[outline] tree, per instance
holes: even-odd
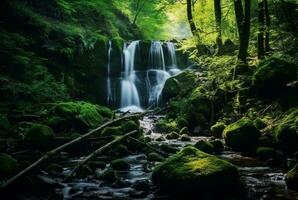
[[[199,35],[193,18],[192,9],[193,4],[192,0],[187,0],[187,17],[190,27],[191,31],[194,36],[198,36]]]
[[[217,46],[217,50],[216,54],[219,55],[221,55],[223,50],[222,49],[222,37],[221,22],[222,18],[221,7],[221,0],[214,0],[214,7],[215,19],[217,35],[216,42]]]
[[[247,56],[247,52],[249,44],[250,26],[250,13],[251,1],[249,0],[244,0],[244,11],[243,8],[242,1],[240,0],[234,0],[234,7],[236,18],[237,26],[239,34],[239,44],[240,42],[239,48],[238,59],[241,61],[246,62]]]
[[[259,30],[257,38],[258,56],[259,59],[261,59],[264,57],[265,51],[264,44],[264,40],[265,22],[265,16],[264,5],[264,0],[259,0],[258,5],[258,14]]]
[[[271,22],[268,8],[268,0],[264,0],[264,8],[265,20],[266,24],[265,39],[265,52],[271,51],[270,50],[270,43],[269,45],[270,37],[270,26]]]
[[[138,17],[141,12],[143,9],[146,3],[146,0],[136,0],[138,1],[134,4],[136,5],[135,8],[135,12],[132,24],[135,25]]]

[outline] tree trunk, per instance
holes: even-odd
[[[192,0],[187,0],[187,16],[191,31],[193,35],[194,36],[198,36],[198,34],[196,26],[193,19],[192,10]]]
[[[247,52],[249,43],[250,27],[250,7],[251,3],[250,0],[245,0],[245,5],[244,10],[243,12],[243,8],[241,0],[234,0],[234,4],[236,19],[239,35],[239,41],[240,43],[239,48],[238,59],[243,62],[246,62],[247,56]]]
[[[260,0],[258,4],[258,17],[259,27],[257,47],[258,47],[258,58],[260,59],[264,58],[264,53],[265,55],[264,48],[264,33],[265,29],[264,18],[264,0]]]
[[[264,0],[264,7],[265,21],[266,25],[265,38],[265,52],[269,52],[270,50],[270,43],[269,45],[270,39],[270,27],[271,23],[268,7],[268,0]]]
[[[223,52],[223,48],[221,28],[221,21],[222,17],[221,10],[221,0],[214,0],[214,5],[215,19],[217,34],[216,42],[217,46],[217,50],[216,54],[219,55],[221,55]]]

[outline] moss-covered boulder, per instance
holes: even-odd
[[[40,124],[33,124],[27,131],[24,139],[28,144],[33,146],[36,147],[45,147],[49,146],[52,142],[53,136],[54,138],[54,133],[52,129],[48,126]]]
[[[217,138],[221,138],[223,133],[223,131],[226,127],[225,123],[221,122],[217,122],[217,123],[212,126],[211,126],[210,130],[212,135],[213,136]]]
[[[122,127],[120,126],[116,126],[114,127],[106,127],[102,130],[101,135],[102,136],[117,136],[122,135],[123,131],[122,132]]]
[[[0,153],[0,177],[6,177],[11,175],[15,173],[18,167],[18,163],[16,159],[9,155],[4,153]]]
[[[219,154],[222,153],[223,149],[224,151],[224,146],[222,141],[220,140],[214,140],[210,141],[210,144],[214,145],[213,146],[213,150],[215,154]]]
[[[135,121],[131,120],[129,121],[128,121],[122,125],[122,129],[124,133],[127,133],[131,131],[138,130],[139,128],[139,126]]]
[[[161,162],[165,160],[165,158],[159,154],[155,153],[156,152],[152,152],[147,155],[147,160],[150,161],[154,161]]]
[[[55,132],[59,132],[64,130],[68,128],[69,128],[69,124],[68,120],[67,120],[63,118],[58,116],[54,116],[54,117],[49,118],[47,122],[47,125],[52,128]]]
[[[112,169],[108,169],[104,171],[103,174],[101,174],[99,178],[100,178],[108,183],[115,183],[118,179],[117,173]]]
[[[182,136],[181,134],[180,140],[183,141],[191,141],[190,135],[189,137],[187,134],[183,134]]]
[[[253,87],[256,93],[261,96],[266,97],[274,97],[281,94],[286,91],[287,87],[286,85],[292,80],[296,79],[297,70],[296,66],[283,60],[281,60],[277,58],[270,58],[261,62],[258,67],[253,76],[252,81]]]
[[[293,190],[298,191],[298,164],[296,164],[293,169],[290,170],[286,175],[285,180],[288,187],[288,188]]]
[[[224,130],[223,135],[226,145],[230,146],[233,150],[237,151],[246,152],[250,152],[248,153],[254,152],[255,149],[257,144],[258,139],[261,137],[261,133],[259,131],[254,125],[253,121],[247,118],[243,118],[227,126]]]
[[[274,134],[276,141],[280,144],[282,148],[285,152],[290,154],[294,153],[298,151],[298,109],[291,109],[284,118],[280,120],[279,124],[274,130]]]
[[[214,152],[214,147],[210,142],[202,140],[198,141],[194,146],[196,148],[206,153],[209,153],[210,154]]]
[[[271,137],[267,136],[263,136],[259,138],[257,144],[258,147],[273,147],[273,141]]]
[[[276,158],[278,154],[276,150],[274,148],[268,147],[258,147],[256,151],[257,156],[262,160],[276,159],[274,158]]]
[[[11,125],[10,123],[5,115],[0,114],[0,132],[5,132],[9,131],[10,127],[11,129]]]
[[[169,140],[176,139],[177,139],[181,136],[176,132],[172,132],[168,134],[164,137]]]
[[[181,73],[168,79],[166,82],[162,91],[162,97],[164,101],[168,101],[171,98],[176,97],[180,95],[184,95],[191,91],[195,86],[194,82],[195,84],[197,81],[197,79],[196,74],[190,71],[185,71]]]
[[[164,191],[180,195],[185,194],[199,194],[209,192],[214,193],[214,191],[219,192],[223,195],[230,192],[235,192],[239,187],[240,183],[237,168],[228,162],[211,155],[205,153],[192,147],[187,147],[179,152],[171,156],[165,161],[154,169],[152,176],[153,183]]]
[[[115,159],[117,160],[113,160],[110,164],[110,168],[111,167],[115,170],[126,170],[130,168],[130,166],[128,162],[122,159]]]
[[[183,127],[179,132],[180,135],[187,134],[185,135],[189,135],[189,131],[187,127]]]

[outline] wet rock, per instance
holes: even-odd
[[[40,124],[33,124],[28,130],[25,136],[24,140],[30,145],[34,147],[41,148],[45,148],[51,145],[52,144],[52,140],[54,136],[54,133],[52,129],[48,126]]]
[[[113,170],[112,169],[108,169],[106,170],[101,174],[100,178],[108,183],[115,183],[118,179],[117,173]]]
[[[183,134],[182,136],[181,134],[180,140],[183,141],[191,141],[191,139],[187,134]]]
[[[111,167],[115,170],[121,170],[119,171],[124,170],[128,170],[130,167],[129,163],[124,160],[120,159],[115,159],[117,160],[113,160],[110,165],[110,167]]]
[[[220,140],[211,140],[213,141],[209,141],[211,142],[209,143],[213,145],[214,153],[219,154],[223,152],[224,148],[223,142]]]
[[[99,169],[97,168],[101,169],[104,169],[106,166],[106,162],[102,161],[90,161],[88,164],[91,169]]]
[[[162,136],[160,136],[156,138],[155,141],[165,141],[165,138]]]
[[[289,171],[286,175],[285,180],[288,187],[288,188],[293,190],[298,191],[298,164],[296,164],[294,168]]]
[[[113,157],[117,157],[118,158],[123,157],[129,155],[130,152],[129,151],[127,147],[121,144],[120,144],[116,146],[115,146],[110,153]]]
[[[168,134],[164,137],[169,140],[175,139],[178,139],[179,138],[179,134],[175,132],[172,132]]]
[[[242,118],[236,122],[229,125],[224,129],[223,137],[225,141],[226,145],[230,146],[233,150],[237,151],[246,152],[254,152],[256,148],[256,145],[258,140],[261,136],[261,134],[258,129],[254,126],[253,121],[247,118]]]
[[[210,142],[202,140],[198,141],[194,146],[196,148],[206,153],[209,153],[210,154],[214,152],[214,147]]]
[[[149,180],[139,180],[135,182],[132,187],[137,190],[140,191],[149,191],[150,189],[150,185]]]
[[[53,173],[62,173],[63,171],[63,167],[61,165],[54,163],[52,164],[51,164],[47,167],[47,171]]]
[[[122,135],[123,131],[122,132],[122,127],[120,126],[117,126],[113,127],[108,127],[104,128],[102,132],[101,131],[101,136],[117,136]]]
[[[175,152],[179,151],[179,149],[171,146],[167,144],[162,144],[160,147],[161,150],[167,153],[177,153]]]
[[[0,153],[0,177],[2,176],[7,177],[15,173],[18,167],[18,163],[16,159],[9,155],[4,153]]]
[[[210,127],[212,128],[210,128],[212,136],[216,137],[217,138],[221,138],[223,133],[223,131],[226,127],[225,123],[221,122],[217,122],[217,123]]]
[[[187,134],[185,135],[189,135],[189,131],[187,127],[183,127],[179,132],[180,135]]]
[[[258,157],[262,160],[264,160],[275,159],[277,156],[277,152],[274,148],[268,147],[260,147],[258,148],[257,148],[256,152]]]
[[[76,175],[77,177],[81,178],[85,178],[92,174],[93,172],[91,168],[87,165],[85,165],[81,166],[78,170],[77,168]]]
[[[147,159],[149,161],[155,161],[160,162],[164,161],[165,158],[159,154],[155,153],[156,152],[152,152],[148,154]]]
[[[127,133],[134,130],[138,130],[139,128],[139,126],[135,121],[131,120],[129,121],[128,121],[123,125],[122,126],[123,133]]]
[[[263,136],[259,138],[257,144],[258,147],[273,147],[273,143],[272,139],[268,136]]]
[[[205,153],[192,147],[187,147],[176,154],[171,156],[163,163],[155,168],[152,175],[152,179],[154,184],[164,191],[180,195],[185,194],[204,194],[211,192],[211,196],[214,191],[220,192],[221,197],[227,193],[235,193],[238,191],[240,184],[237,168],[228,162],[211,155]]]

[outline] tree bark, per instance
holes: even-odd
[[[251,3],[250,0],[245,0],[244,11],[243,10],[242,0],[234,0],[234,4],[236,19],[239,35],[239,44],[240,42],[239,48],[238,59],[243,62],[246,62],[247,56],[247,52],[249,43],[250,27],[250,7]]]
[[[259,27],[257,47],[258,47],[258,58],[260,59],[264,58],[264,53],[265,55],[264,48],[264,33],[265,29],[264,10],[264,0],[260,0],[258,3],[258,25]]]
[[[222,32],[221,27],[221,21],[222,17],[221,8],[221,0],[214,0],[214,5],[215,19],[217,35],[216,42],[217,46],[217,50],[216,54],[219,55],[221,55],[223,52]]]
[[[187,16],[191,31],[193,35],[194,36],[198,36],[198,34],[196,26],[193,19],[192,10],[192,0],[187,0]]]
[[[269,13],[268,4],[268,0],[264,0],[264,5],[265,21],[266,26],[265,37],[265,52],[269,52],[271,50],[270,47],[270,43],[269,45],[270,39],[270,30],[271,22]]]

